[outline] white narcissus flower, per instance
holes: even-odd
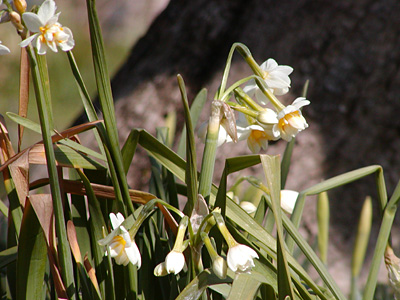
[[[28,29],[33,33],[35,33],[20,43],[20,47],[26,47],[32,42],[37,51],[41,55],[46,54],[47,48],[50,48],[53,52],[58,52],[57,46],[61,48],[64,51],[68,51],[72,49],[75,44],[71,30],[57,22],[60,13],[56,13],[56,6],[54,0],[46,0],[41,5],[37,13],[27,12],[23,13],[22,17]]]
[[[245,245],[241,244],[237,244],[229,249],[227,256],[227,262],[228,266],[232,271],[237,272],[249,273],[255,265],[253,259],[258,257],[257,253],[251,248]]]
[[[259,66],[263,73],[262,79],[263,78],[267,86],[271,91],[275,95],[283,95],[287,93],[290,87],[291,79],[290,81],[289,75],[293,72],[293,68],[289,66],[283,65],[278,65],[274,59],[270,58]],[[259,88],[254,80],[250,80],[247,85],[243,88],[244,92],[252,96],[255,94],[257,100],[262,104],[268,103],[268,99],[262,92]]]
[[[175,275],[179,273],[183,268],[185,263],[185,259],[183,254],[184,253],[173,250],[166,256],[165,262],[165,266],[168,273],[174,273]]]
[[[297,198],[299,194],[298,192],[291,190],[281,190],[280,194],[281,200],[281,207],[286,213],[291,214],[293,213],[293,210],[295,206]]]
[[[1,44],[3,43],[0,41],[0,55],[2,55],[9,54],[10,52],[9,48]]]
[[[310,101],[303,97],[299,97],[290,105],[287,106],[282,110],[278,113],[278,123],[273,126],[273,131],[280,134],[283,140],[290,141],[294,137],[301,131],[307,128],[308,125],[300,110],[301,107],[305,106],[310,104]]]
[[[121,225],[124,220],[123,214],[119,213],[116,216],[114,213],[110,213],[111,224],[114,231],[119,229],[122,231],[122,235],[118,235],[114,236],[107,246],[109,255],[115,259],[116,263],[125,266],[131,263],[139,268],[141,267],[141,255],[137,246],[135,242],[131,238],[129,232]],[[102,243],[100,240],[99,242],[101,245]]]

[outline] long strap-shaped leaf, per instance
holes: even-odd
[[[35,89],[36,98],[44,145],[50,182],[51,192],[53,202],[55,219],[56,231],[58,242],[57,248],[60,262],[60,266],[64,283],[68,288],[68,293],[71,298],[73,295],[77,296],[75,286],[71,261],[71,255],[66,232],[60,187],[58,179],[58,175],[51,135],[51,130],[53,129],[52,116],[52,112],[50,100],[50,91],[48,85],[48,81],[47,66],[44,57],[36,54],[30,45],[28,51],[32,73],[33,84]]]
[[[185,215],[191,216],[192,211],[196,204],[197,200],[197,165],[196,150],[194,136],[194,131],[191,118],[185,85],[182,77],[178,74],[178,83],[181,94],[184,110],[185,121],[186,127],[186,152],[187,160],[185,176],[185,181],[187,185],[188,190],[187,195],[188,200],[184,210]]]
[[[278,283],[279,299],[284,300],[288,295],[292,299],[294,299],[293,289],[290,278],[290,273],[288,267],[285,251],[285,247],[283,235],[280,202],[280,181],[281,177],[279,156],[275,156],[261,155],[261,161],[264,171],[268,188],[270,193],[273,211],[276,224],[277,234],[277,254],[278,276]]]
[[[87,0],[87,6],[92,50],[92,54],[98,93],[103,115],[107,135],[102,137],[103,141],[106,143],[111,156],[112,162],[115,166],[115,172],[117,181],[114,180],[114,185],[118,182],[123,199],[122,200],[129,209],[132,214],[134,209],[129,197],[128,185],[126,180],[126,176],[119,144],[115,115],[114,106],[109,76],[100,26],[95,5],[95,0]],[[121,207],[125,214],[126,215],[125,208]]]

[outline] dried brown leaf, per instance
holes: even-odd
[[[29,193],[29,156],[27,152],[22,155],[15,161],[11,164],[9,166],[10,173],[14,183],[20,203],[24,208],[25,206],[26,197],[27,197]]]

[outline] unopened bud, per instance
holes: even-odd
[[[27,5],[26,1],[24,0],[14,0],[14,5],[17,10],[20,14],[22,14],[26,11]]]
[[[217,276],[221,279],[225,279],[227,275],[227,264],[225,260],[220,256],[219,256],[213,261],[213,265],[212,267],[215,274]]]
[[[169,274],[166,268],[166,266],[165,262],[163,262],[159,264],[155,267],[153,274],[154,272],[154,275],[158,277],[165,276]]]
[[[21,16],[17,12],[13,11],[11,12],[10,13],[10,19],[12,23],[17,29],[17,30],[22,31],[24,29],[22,24],[21,21]]]
[[[260,124],[265,125],[269,125],[276,124],[278,123],[277,114],[274,110],[267,108],[266,109],[258,113],[257,120]]]

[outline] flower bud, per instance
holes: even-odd
[[[17,29],[17,30],[22,31],[24,28],[21,22],[21,16],[17,12],[13,11],[11,12],[10,13],[10,19],[12,23]]]
[[[277,114],[274,110],[267,108],[266,109],[258,113],[257,120],[261,125],[271,125],[276,124],[278,123]]]
[[[212,267],[215,274],[221,279],[225,279],[227,275],[227,264],[225,260],[220,256],[217,257],[217,258],[213,260],[213,264]]]
[[[18,12],[21,14],[25,12],[27,7],[27,4],[25,0],[14,0],[14,5]]]
[[[154,275],[158,277],[165,276],[169,274],[166,268],[166,266],[165,262],[163,262],[159,264],[154,268]]]

